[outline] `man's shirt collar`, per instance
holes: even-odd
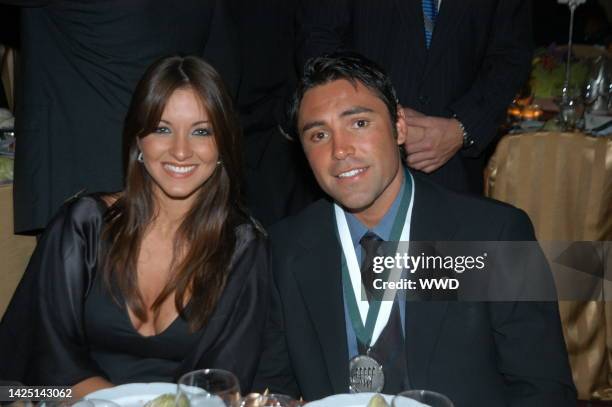
[[[347,221],[353,245],[356,249],[360,248],[359,240],[370,230],[385,241],[389,241],[394,222],[400,205],[401,199],[404,193],[406,185],[406,177],[404,177],[400,190],[389,209],[378,224],[371,229],[368,229],[356,216],[349,212],[345,211]]]

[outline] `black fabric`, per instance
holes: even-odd
[[[409,388],[409,383],[404,344],[404,337],[399,308],[400,301],[395,301],[387,324],[381,333],[374,346],[368,348],[358,341],[358,347],[359,353],[363,355],[367,354],[382,364],[385,380],[384,386],[382,392],[386,394],[397,394]]]
[[[244,134],[247,172],[246,195],[248,207],[256,218],[265,226],[271,225],[286,216],[297,213],[320,196],[298,140],[290,141],[279,131],[279,125],[283,125],[285,104],[296,85],[295,46],[295,15],[298,0],[268,0],[264,1],[240,0],[225,0],[238,29],[241,63],[240,69],[241,79],[237,102]]]
[[[105,205],[100,199],[93,197],[80,197],[65,204],[46,229],[40,240],[21,281],[0,324],[0,379],[17,381],[31,385],[73,385],[92,376],[110,376],[92,357],[92,348],[101,338],[89,339],[87,330],[88,325],[85,301],[90,294],[96,271],[98,248]],[[231,270],[226,287],[209,321],[197,338],[195,346],[179,350],[185,354],[172,356],[179,362],[174,372],[174,380],[186,372],[200,368],[224,368],[236,374],[243,389],[250,388],[261,350],[261,339],[268,307],[269,285],[266,241],[252,224],[242,224],[236,228],[236,247],[230,263]],[[135,381],[146,381],[147,375],[130,377]]]
[[[374,258],[378,253],[379,248],[383,240],[376,234],[370,231],[368,231],[360,240],[359,242],[362,247],[363,252],[361,268],[361,279],[369,302],[372,296],[375,276],[373,269],[373,264]]]
[[[299,142],[287,140],[281,133],[278,127],[273,127],[266,131],[246,133],[246,145],[247,163],[245,193],[247,205],[254,217],[266,227],[277,222],[284,217],[297,213],[306,206],[313,202],[315,196],[320,196],[302,150]],[[256,153],[263,143],[264,147],[260,157]],[[247,164],[255,158],[259,159],[256,164]]]
[[[446,395],[459,407],[534,406],[574,406],[576,397],[556,303],[530,302],[471,302],[429,301],[427,295],[405,302],[405,356],[411,388],[434,390]],[[285,220],[271,229],[271,265],[276,286],[273,292],[264,350],[254,386],[255,390],[285,393],[313,400],[348,391],[348,350],[341,277],[341,250],[336,231],[332,203],[321,199],[299,215]],[[415,192],[410,241],[494,241],[535,240],[533,229],[525,213],[506,204],[451,192],[414,173]],[[511,278],[515,266],[524,267],[518,253],[517,264],[505,264],[490,277]],[[554,284],[543,256],[534,260],[539,263],[526,265],[531,270],[541,270],[541,277]]]
[[[482,194],[483,162],[482,153],[495,138],[497,127],[502,123],[508,105],[528,77],[531,67],[532,48],[531,27],[531,0],[471,0],[467,3],[459,0],[442,0],[430,49],[426,49],[425,40],[422,0],[303,0],[298,17],[299,28],[298,33],[299,56],[303,62],[310,57],[338,50],[350,50],[358,52],[379,63],[391,77],[401,104],[431,116],[450,117],[456,114],[476,143],[473,147],[460,151],[442,167],[429,175],[433,180],[452,189]]]
[[[190,350],[196,347],[202,331],[190,333],[187,321],[179,316],[163,331],[156,335],[146,337],[137,332],[132,324],[126,306],[120,306],[113,299],[103,282],[100,273],[96,273],[93,285],[84,303],[84,330],[87,337],[90,357],[105,374],[106,378],[113,384],[120,384],[140,382],[172,382],[183,359],[189,356]],[[187,312],[191,309],[188,305]]]
[[[203,56],[216,67],[230,87],[237,91],[239,58],[236,49],[235,27],[227,12],[224,0],[185,0],[171,4],[164,0],[88,0],[42,1],[26,1],[21,11],[21,37],[20,70],[17,83],[16,132],[19,141],[16,147],[14,189],[14,226],[17,233],[35,231],[44,227],[65,200],[81,191],[116,191],[122,189],[122,134],[123,122],[134,87],[148,66],[160,57],[176,54],[191,54]]]

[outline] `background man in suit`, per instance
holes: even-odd
[[[353,369],[368,357],[383,367],[384,386],[376,390],[394,394],[409,387],[431,389],[447,395],[458,406],[568,406],[575,402],[575,393],[563,340],[556,303],[528,302],[507,302],[493,303],[433,301],[410,302],[397,299],[381,304],[374,325],[367,325],[355,305],[361,283],[353,274],[358,257],[368,257],[367,239],[397,240],[416,241],[449,241],[535,240],[531,224],[523,212],[504,204],[451,192],[403,168],[398,147],[405,141],[407,126],[405,114],[397,105],[395,93],[388,77],[372,62],[356,55],[333,55],[308,61],[293,101],[294,133],[299,136],[308,161],[320,186],[333,201],[319,200],[295,217],[288,218],[271,229],[271,263],[277,286],[267,330],[266,345],[254,387],[303,397],[307,400],[314,400],[336,393],[348,393],[349,385],[360,387]],[[369,301],[369,310],[376,309],[374,301]]]
[[[288,215],[296,213],[315,200],[320,194],[298,144],[289,140],[280,132],[279,125],[282,121],[286,102],[295,87],[297,76],[294,50],[295,38],[295,19],[297,0],[269,0],[263,1],[241,0],[224,0],[237,27],[241,60],[240,71],[240,85],[237,102],[244,134],[246,166],[246,191],[247,204],[254,217],[266,227]]]
[[[300,12],[300,53],[303,59],[342,49],[356,51],[379,63],[390,75],[397,90],[400,103],[405,107],[409,129],[406,145],[407,163],[410,167],[430,174],[432,179],[452,189],[481,194],[485,151],[491,147],[508,105],[528,76],[531,66],[531,25],[529,0],[381,0],[303,0]]]
[[[235,28],[227,14],[224,0],[187,0],[172,4],[164,0],[59,1],[55,0],[0,0],[4,3],[21,6],[21,23],[20,74],[17,86],[15,174],[14,185],[14,227],[16,233],[39,233],[64,201],[82,190],[111,192],[122,189],[123,180],[122,161],[122,135],[123,121],[133,89],[147,67],[160,57],[175,54],[203,55],[221,74],[235,94],[238,84],[239,55],[237,49]]]

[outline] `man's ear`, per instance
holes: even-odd
[[[405,113],[401,105],[398,104],[397,109],[397,121],[395,125],[396,126],[397,140],[397,144],[400,145],[404,144],[407,138],[407,126]]]

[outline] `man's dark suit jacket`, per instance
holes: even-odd
[[[245,194],[248,207],[255,218],[266,227],[287,216],[298,212],[319,197],[312,174],[307,164],[299,143],[291,142],[279,132],[279,125],[282,121],[286,102],[295,88],[296,77],[295,54],[295,19],[297,0],[269,0],[263,1],[241,0],[224,0],[238,31],[240,58],[240,84],[236,106],[240,114],[244,138],[246,173]]]
[[[431,116],[452,117],[455,113],[475,141],[475,146],[458,153],[444,166],[430,175],[435,181],[456,190],[482,193],[483,153],[495,138],[498,126],[502,123],[506,109],[522,84],[527,80],[531,67],[532,48],[530,0],[442,0],[430,48],[426,49],[422,5],[422,0],[303,0],[299,14],[299,52],[302,60],[336,50],[350,50],[358,52],[379,63],[391,77],[401,104]]]
[[[495,303],[436,301],[406,301],[406,352],[409,380],[413,388],[434,390],[447,395],[457,407],[532,406],[575,406],[576,393],[571,376],[556,303],[516,302]],[[332,394],[348,392],[349,377],[347,340],[341,280],[341,249],[336,236],[333,205],[321,199],[297,216],[286,219],[271,230],[273,272],[278,290],[270,315],[265,348],[253,389],[292,394],[308,400],[316,400]],[[523,212],[504,204],[451,192],[416,174],[415,179],[415,197],[411,228],[411,241],[490,241],[535,240],[530,221]]]

